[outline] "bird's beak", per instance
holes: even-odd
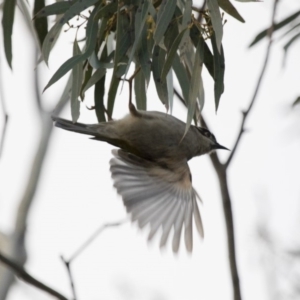
[[[222,149],[230,151],[231,150],[217,143],[214,147],[216,148],[214,149]]]

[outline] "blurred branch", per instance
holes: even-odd
[[[41,121],[41,135],[31,168],[29,173],[28,180],[25,186],[25,190],[19,202],[15,221],[14,232],[12,233],[9,246],[11,258],[21,266],[25,264],[27,257],[25,249],[25,236],[28,216],[31,206],[32,205],[39,181],[43,165],[44,159],[46,155],[53,127],[51,116],[51,112],[45,111],[43,109],[41,103],[40,95],[38,91],[39,81],[39,77],[35,75],[35,81],[33,84],[33,88],[36,93],[36,101]],[[14,273],[7,269],[3,273],[0,282],[0,299],[6,299],[9,290],[14,280]],[[68,98],[64,97],[63,101],[60,105],[59,109],[61,110],[67,102]]]
[[[66,266],[68,274],[68,275],[70,282],[71,288],[73,295],[73,300],[76,300],[77,298],[75,287],[73,276],[71,270],[71,265],[70,267],[71,262],[66,260],[65,259],[62,255],[61,257],[62,261],[63,261],[65,266]]]
[[[107,223],[102,225],[85,241],[75,252],[68,261],[68,263],[70,263],[82,253],[97,237],[98,235],[108,228],[115,227],[119,226],[128,221],[126,220],[122,220],[122,221],[110,223]]]
[[[75,287],[74,280],[71,270],[71,265],[72,261],[80,255],[97,237],[98,235],[108,228],[115,227],[119,226],[125,223],[128,220],[123,220],[118,222],[108,223],[102,225],[81,245],[78,250],[76,250],[69,260],[66,260],[62,255],[61,258],[62,260],[67,269],[68,274],[71,287],[73,295],[74,300],[76,300],[77,299]]]
[[[5,136],[6,136],[6,132],[8,121],[8,114],[7,114],[5,102],[4,97],[2,77],[2,72],[0,72],[0,96],[1,108],[4,120],[3,124],[2,133],[0,139],[0,157],[1,157],[4,146]],[[1,64],[1,56],[0,58],[0,66]]]
[[[274,2],[271,20],[271,24],[268,33],[269,40],[268,45],[266,51],[265,57],[260,75],[257,82],[253,95],[247,110],[242,112],[243,116],[243,117],[238,135],[234,146],[225,164],[226,169],[227,168],[236,152],[236,150],[240,142],[242,136],[245,131],[245,128],[244,128],[246,120],[253,106],[256,99],[261,86],[262,81],[265,74],[266,69],[269,59],[271,50],[272,42],[273,42],[272,37],[274,30],[275,22],[275,18],[277,7],[279,0],[274,0]]]
[[[33,277],[27,272],[25,270],[22,266],[20,266],[4,255],[0,252],[0,261],[8,267],[13,270],[13,272],[17,274],[18,278],[19,277],[26,282],[32,285],[41,290],[42,290],[58,299],[64,300],[68,300],[68,299],[58,292],[49,287]],[[5,298],[0,298],[3,299]]]

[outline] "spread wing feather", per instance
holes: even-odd
[[[150,223],[149,240],[153,237],[160,228],[162,228],[162,234],[160,242],[161,247],[166,245],[172,227],[174,228],[173,243],[173,251],[178,252],[183,225],[184,227],[185,244],[188,251],[192,251],[193,245],[193,228],[192,223],[194,218],[198,233],[203,237],[203,228],[197,202],[198,195],[192,186],[190,178],[189,168],[186,162],[181,163],[181,165],[172,168],[164,167],[121,150],[112,150],[114,156],[110,162],[110,168],[116,189],[123,199],[127,212],[131,214],[132,221],[137,221],[141,228]]]

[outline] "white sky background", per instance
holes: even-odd
[[[275,44],[262,88],[254,108],[246,125],[247,130],[229,170],[229,184],[232,200],[236,234],[238,262],[243,299],[266,299],[270,294],[268,288],[270,269],[262,262],[275,259],[262,256],[262,247],[256,230],[259,224],[266,224],[275,241],[286,247],[299,246],[298,228],[300,188],[299,181],[300,162],[299,157],[299,109],[290,110],[290,105],[300,93],[299,84],[299,47],[291,47],[285,70],[281,65],[283,52],[280,45]],[[205,238],[203,242],[195,235],[194,252],[189,256],[182,245],[179,255],[173,255],[170,246],[160,252],[157,239],[147,245],[147,230],[141,231],[129,223],[117,228],[108,229],[99,236],[90,247],[73,262],[72,268],[79,299],[133,300],[228,299],[232,299],[231,283],[228,266],[226,234],[219,189],[216,176],[208,157],[194,158],[190,163],[194,185],[205,203],[201,207],[205,230]],[[109,169],[112,145],[89,140],[86,136],[55,129],[50,144],[41,179],[29,219],[26,245],[29,256],[26,268],[34,276],[71,298],[71,293],[66,270],[59,257],[62,253],[68,259],[86,239],[102,224],[121,220],[127,216],[121,200],[112,186]],[[10,118],[3,155],[0,160],[0,229],[6,231],[12,230],[15,209],[22,194],[39,135],[39,122],[36,112],[32,85],[34,56],[30,38],[17,10],[13,36],[13,73],[9,70],[1,47],[1,72],[7,109]],[[222,145],[231,149],[240,126],[241,110],[246,108],[253,93],[265,54],[266,41],[250,50],[246,48],[257,33],[269,25],[273,0],[261,3],[233,3],[246,21],[244,25],[226,15],[224,46],[226,62],[225,89],[217,115],[214,111],[212,79],[205,75],[206,100],[204,112],[212,131]],[[42,86],[46,84],[55,70],[71,55],[71,43],[74,32],[70,32],[62,37],[50,57],[50,68],[43,67],[40,71]],[[22,282],[18,282],[9,295],[9,300],[28,299],[52,299],[51,297]],[[43,99],[50,108],[56,102],[64,85],[61,80],[43,94]],[[126,86],[117,99],[114,118],[122,117],[127,111],[128,92]],[[288,15],[298,6],[296,1],[281,1],[277,16],[279,20]],[[148,92],[149,104],[147,109],[164,111],[152,85]],[[96,123],[94,113],[82,106],[80,122]],[[180,103],[175,101],[174,115],[185,120],[185,112]],[[63,113],[63,117],[70,119],[70,111],[68,107]],[[217,151],[223,160],[228,156],[228,152]]]

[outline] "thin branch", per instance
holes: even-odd
[[[2,132],[0,140],[0,157],[1,157],[4,146],[4,143],[7,129],[8,121],[8,116],[5,103],[4,96],[3,87],[2,76],[2,72],[0,72],[0,98],[1,108],[4,120],[3,125]],[[1,64],[1,56],[0,58],[0,66]]]
[[[12,270],[19,278],[23,280],[29,284],[34,286],[39,289],[61,300],[68,300],[68,298],[67,298],[55,290],[46,285],[32,276],[21,266],[14,262],[10,259],[0,252],[0,261]]]
[[[25,238],[27,223],[29,212],[34,200],[35,195],[40,178],[40,174],[42,170],[44,159],[46,155],[53,127],[50,112],[44,111],[42,108],[38,110],[41,118],[41,134],[37,149],[30,169],[27,181],[25,185],[25,189],[18,203],[18,205],[14,227],[14,231],[11,236],[10,245],[10,252],[12,259],[20,265],[24,265],[27,258],[25,247]],[[8,268],[3,274],[0,283],[0,299],[5,299],[11,286],[14,281],[14,275]],[[62,109],[67,102],[68,98],[67,97],[63,99],[59,109]],[[34,83],[33,88],[37,91],[36,85],[38,85],[39,78],[35,77],[36,81]],[[37,103],[41,100],[37,98]]]
[[[76,250],[69,260],[66,260],[62,255],[61,258],[65,265],[67,270],[70,283],[73,295],[74,300],[78,300],[75,288],[74,279],[71,270],[71,264],[75,258],[76,258],[94,241],[101,232],[108,228],[115,227],[119,226],[125,223],[127,220],[117,222],[109,223],[104,224],[99,228],[89,237],[87,241],[80,246],[78,250]]]
[[[274,0],[273,13],[272,11],[271,25],[268,31],[268,34],[269,40],[261,72],[259,77],[251,100],[247,110],[243,112],[243,117],[238,135],[234,146],[225,164],[226,169],[227,168],[236,152],[236,150],[238,146],[242,136],[245,131],[245,128],[244,128],[246,120],[253,106],[256,99],[261,86],[262,81],[265,74],[266,69],[269,59],[273,40],[272,39],[273,31],[274,33],[275,18],[277,7],[279,0]]]
[[[102,233],[105,229],[119,226],[127,222],[127,220],[123,220],[118,222],[108,223],[104,224],[93,233],[74,253],[68,261],[70,263],[82,253],[97,237],[100,233]]]
[[[69,279],[71,287],[72,292],[73,294],[73,298],[74,300],[78,299],[76,294],[75,283],[74,285],[74,280],[71,270],[70,261],[65,260],[65,259],[62,255],[61,258],[65,265],[67,269]]]

